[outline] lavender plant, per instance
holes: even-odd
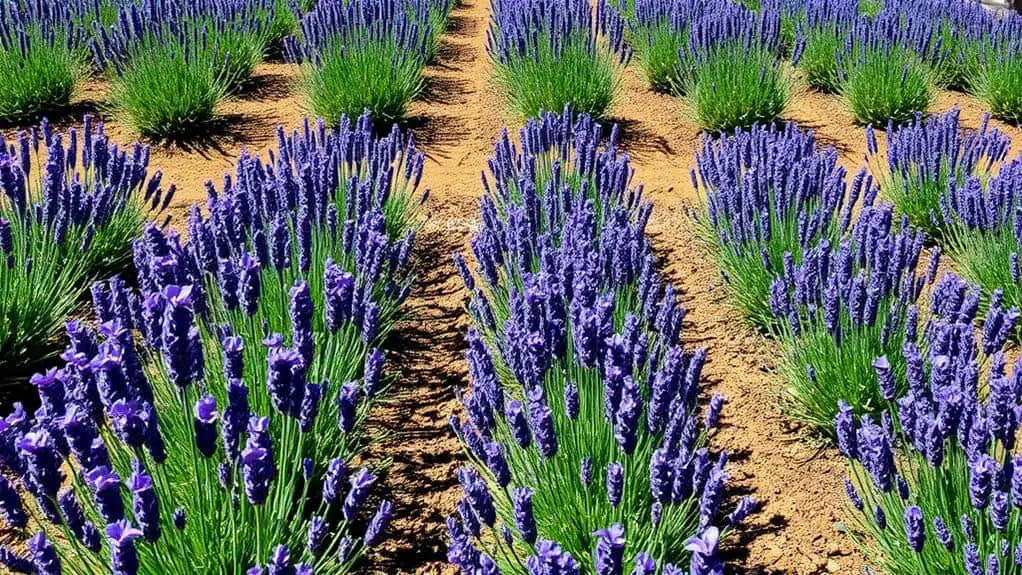
[[[732,301],[755,327],[769,331],[775,330],[783,319],[775,317],[770,308],[770,287],[774,277],[781,270],[787,252],[793,264],[800,264],[804,253],[825,239],[835,245],[850,223],[851,213],[863,186],[862,178],[856,178],[849,196],[844,180],[845,170],[837,164],[837,153],[832,147],[819,151],[813,134],[789,124],[782,127],[756,127],[714,140],[706,139],[696,158],[698,174],[692,173],[693,185],[704,195],[705,213],[696,215],[698,231],[720,269]]]
[[[1022,230],[1022,211],[1019,206],[1019,195],[1022,190],[1022,159],[1016,158],[1001,167],[997,175],[984,182],[977,176],[968,177],[963,184],[950,190],[941,204],[941,215],[949,222],[945,242],[949,256],[965,279],[982,287],[984,291],[984,301],[996,290],[1002,290],[1007,306],[1018,307],[1021,301],[1018,238]]]
[[[344,115],[355,115],[369,109],[378,120],[392,121],[403,117],[408,103],[418,95],[423,87],[422,71],[433,55],[438,36],[443,32],[432,27],[438,22],[444,23],[453,3],[448,0],[358,0],[351,2],[340,0],[323,0],[302,20],[299,36],[285,39],[285,53],[288,60],[304,64],[300,87],[310,111],[320,116],[334,120]]]
[[[796,43],[801,51],[798,67],[808,85],[824,92],[835,93],[839,91],[838,55],[844,44],[847,31],[853,28],[861,18],[857,3],[844,0],[808,3],[805,7],[805,16],[798,29]]]
[[[597,2],[595,15],[590,3],[585,0],[492,0],[493,13],[488,33],[487,49],[495,68],[495,81],[512,111],[523,117],[535,117],[542,111],[558,111],[570,107],[578,112],[598,117],[603,116],[612,104],[619,88],[622,69],[630,58],[631,51],[624,42],[624,23],[619,13],[604,0]]]
[[[189,242],[182,244],[149,231],[135,246],[135,263],[140,285],[138,317],[133,323],[154,350],[161,338],[153,320],[163,312],[158,296],[169,285],[191,285],[202,321],[198,335],[210,368],[205,381],[223,405],[233,379],[267,381],[267,393],[248,397],[254,408],[283,410],[297,417],[305,387],[314,387],[312,399],[345,411],[343,425],[322,421],[311,431],[320,452],[331,458],[357,454],[367,439],[357,426],[386,386],[381,371],[384,354],[379,348],[396,321],[411,280],[405,266],[417,226],[416,190],[424,158],[397,128],[384,138],[372,137],[372,121],[366,114],[353,124],[346,117],[338,130],[328,132],[322,122],[287,136],[279,129],[277,148],[266,161],[246,154],[239,160],[235,178],[227,178],[219,193],[209,185],[208,217],[203,218],[195,206],[187,221]],[[133,298],[114,284],[93,290],[95,306],[102,322],[116,318],[119,303]],[[300,455],[295,434],[275,429],[270,436]],[[219,352],[233,349],[233,358]],[[267,360],[265,348],[274,352]]]
[[[994,117],[1015,124],[1022,122],[1022,60],[1022,43],[1019,39],[1022,32],[1022,20],[1015,18],[1007,18],[1003,23],[999,23],[983,42],[979,50],[978,61],[969,83],[971,92],[982,101]]]
[[[718,133],[776,121],[784,111],[790,98],[791,84],[787,70],[781,65],[779,41],[779,16],[775,13],[756,14],[738,6],[731,10],[714,11],[710,17],[693,24],[686,56],[682,58],[681,66],[690,65],[692,70],[686,74],[679,73],[689,112],[701,128],[709,132]]]
[[[16,479],[0,478],[5,523],[16,530],[38,529],[29,542],[28,558],[4,548],[0,561],[14,573],[134,574],[143,573],[265,573],[258,565],[265,561],[269,572],[347,573],[366,550],[379,543],[390,516],[390,504],[384,501],[374,515],[365,501],[376,479],[368,469],[349,469],[347,458],[332,456],[330,446],[317,441],[315,430],[323,425],[348,426],[346,410],[319,409],[321,396],[332,384],[306,383],[307,366],[298,359],[290,372],[272,372],[266,380],[244,377],[239,356],[227,369],[228,387],[221,387],[201,341],[201,292],[193,286],[168,285],[148,300],[158,300],[163,310],[153,321],[158,347],[138,349],[129,326],[143,319],[124,309],[118,318],[100,324],[99,335],[75,321],[67,325],[71,341],[63,368],[34,375],[42,406],[30,419],[18,404],[0,427],[0,469]],[[273,367],[298,353],[277,343],[257,352]],[[228,341],[221,351],[224,359],[239,355],[241,346]],[[289,393],[277,404],[280,389]],[[19,499],[19,492],[26,493],[27,505]],[[365,529],[354,526],[368,518]]]
[[[913,124],[901,127],[888,123],[885,152],[880,153],[872,126],[867,127],[867,160],[885,198],[910,219],[911,224],[927,232],[932,239],[942,240],[946,225],[941,207],[949,189],[961,186],[968,177],[976,176],[983,180],[987,179],[1007,156],[1010,139],[997,129],[988,129],[989,115],[985,115],[978,131],[963,131],[960,122],[959,111],[956,107],[950,112],[923,120],[921,116],[917,116]]]
[[[788,254],[771,287],[771,306],[775,316],[788,320],[779,333],[782,358],[778,369],[786,383],[784,399],[787,416],[829,436],[838,401],[844,401],[858,414],[879,414],[903,387],[905,368],[898,353],[906,345],[915,345],[920,312],[915,304],[926,281],[934,279],[939,259],[932,257],[927,275],[916,273],[924,236],[903,221],[898,226],[891,205],[874,206],[868,198],[847,237],[833,244],[826,239],[804,254],[800,265],[795,265]],[[893,358],[884,367],[889,376],[879,386],[875,385],[874,360],[881,356]]]
[[[274,0],[143,0],[140,5],[128,4],[121,9],[116,25],[106,28],[98,27],[92,45],[95,63],[111,77],[110,105],[114,113],[140,135],[159,140],[172,140],[193,138],[210,130],[217,122],[217,106],[248,81],[256,64],[262,61],[267,48],[274,11]]]
[[[886,125],[889,120],[897,124],[911,121],[917,113],[928,111],[935,95],[935,83],[934,66],[941,61],[942,55],[934,48],[939,45],[932,24],[923,20],[904,20],[897,13],[885,14],[873,19],[861,20],[846,36],[843,47],[838,53],[838,78],[841,97],[858,122],[863,124]]]
[[[130,261],[131,243],[142,231],[144,223],[165,208],[174,194],[173,186],[165,194],[160,187],[161,173],[148,177],[149,148],[136,144],[124,150],[109,141],[102,127],[86,115],[82,129],[72,129],[66,134],[55,133],[45,121],[40,128],[18,133],[15,140],[7,143],[0,137],[0,371],[5,379],[29,375],[22,370],[57,353],[64,320],[77,308],[91,281],[124,268]]]
[[[617,155],[613,138],[606,148],[598,148],[600,128],[583,115],[573,129],[568,114],[531,120],[522,131],[520,155],[505,133],[489,163],[493,181],[482,201],[483,226],[471,243],[479,267],[474,275],[460,256],[455,258],[472,295],[473,326],[467,335],[471,391],[461,397],[469,420],[451,420],[472,462],[457,473],[466,496],[447,525],[452,539],[447,558],[465,573],[544,573],[544,564],[560,565],[559,573],[616,572],[631,564],[642,573],[657,573],[656,560],[669,573],[690,558],[695,574],[723,567],[716,553],[718,515],[727,479],[726,453],[712,454],[706,445],[709,430],[716,426],[724,398],[715,395],[703,422],[697,406],[705,350],[686,350],[678,339],[684,312],[675,302],[674,289],[661,283],[643,227],[651,212],[638,189],[630,189],[628,159]],[[754,502],[746,499],[725,521],[724,532],[750,512]],[[570,149],[572,161],[547,163],[546,154],[565,157]],[[551,166],[553,171],[541,175],[536,166]]]
[[[706,14],[726,7],[725,2],[699,2],[692,0],[635,0],[628,25],[629,41],[650,85],[656,90],[666,92],[682,87],[682,78],[692,66],[683,64],[682,56],[689,41],[690,28],[694,20]]]
[[[368,439],[360,422],[386,387],[380,342],[385,338],[407,289],[405,262],[412,239],[414,207],[406,198],[414,193],[423,158],[397,129],[385,138],[373,138],[368,115],[329,133],[321,122],[288,136],[278,130],[278,146],[265,161],[245,154],[221,191],[209,186],[208,218],[194,209],[188,221],[188,242],[150,227],[134,247],[139,289],[136,293],[115,280],[92,288],[100,338],[79,321],[68,324],[70,343],[64,368],[35,377],[44,407],[30,423],[22,415],[0,427],[1,445],[11,445],[17,457],[1,460],[37,501],[33,515],[65,569],[72,573],[136,573],[245,572],[258,563],[277,573],[304,565],[302,572],[347,574],[366,550],[379,543],[392,510],[385,501],[374,514],[365,503],[376,478],[368,468],[354,470],[353,463]],[[66,468],[70,481],[57,491],[39,477],[58,474]],[[40,441],[44,459],[32,459],[35,447],[19,447]],[[398,208],[410,213],[388,222]]]
[[[893,575],[935,572],[954,574],[1017,573],[1019,565],[1017,494],[1022,483],[1022,462],[1016,454],[1019,362],[1009,375],[1002,347],[1020,316],[1017,308],[1006,309],[997,295],[984,322],[976,321],[979,293],[957,277],[943,278],[933,296],[933,306],[939,315],[924,328],[920,345],[906,346],[903,352],[908,386],[880,421],[864,415],[860,422],[851,408],[842,404],[835,420],[839,445],[850,462],[847,490],[850,497],[848,528],[852,538],[873,566]],[[878,358],[880,386],[888,376],[885,358]]]
[[[23,124],[37,121],[44,116],[57,113],[68,106],[77,84],[82,75],[86,59],[82,49],[85,39],[85,29],[76,21],[87,11],[88,0],[72,0],[56,3],[39,0],[4,0],[0,5],[0,75],[5,79],[0,84],[0,122],[11,124]]]

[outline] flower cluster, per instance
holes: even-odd
[[[54,342],[59,338],[65,318],[74,310],[90,281],[120,269],[130,262],[132,240],[141,233],[145,220],[163,210],[174,196],[173,186],[163,193],[160,173],[148,176],[149,148],[136,144],[123,149],[109,141],[102,125],[86,115],[83,127],[64,134],[55,132],[45,121],[40,127],[18,133],[10,143],[0,138],[0,334],[0,369],[7,377],[16,375],[19,368],[44,359],[60,349]]]
[[[524,117],[537,117],[541,111],[557,111],[570,107],[578,112],[598,116],[603,115],[613,102],[619,86],[621,69],[631,57],[631,51],[624,41],[624,21],[618,11],[605,0],[597,2],[595,15],[591,4],[584,0],[492,0],[492,14],[487,41],[487,50],[495,65],[497,81],[512,109]]]
[[[985,116],[978,131],[962,131],[958,111],[956,107],[950,112],[924,120],[918,115],[913,124],[901,127],[888,124],[885,152],[881,155],[872,126],[867,128],[867,151],[872,173],[876,175],[884,197],[893,203],[900,212],[908,216],[913,225],[925,230],[935,239],[941,240],[945,233],[948,190],[962,185],[968,177],[975,176],[985,180],[1007,157],[1010,139],[1000,131],[988,127],[989,116]]]
[[[705,350],[686,350],[679,338],[684,311],[676,304],[674,288],[661,281],[643,228],[651,210],[630,187],[627,158],[617,155],[613,138],[606,148],[598,148],[599,126],[583,116],[573,129],[567,114],[531,121],[522,129],[520,155],[505,134],[489,164],[493,181],[482,201],[483,225],[471,244],[479,267],[474,275],[460,256],[455,259],[472,294],[473,327],[467,336],[471,389],[461,397],[468,420],[451,420],[473,463],[457,472],[465,496],[447,523],[451,540],[448,557],[464,573],[578,573],[589,564],[599,573],[616,573],[633,564],[635,573],[656,573],[658,560],[667,573],[680,572],[671,565],[690,561],[692,573],[721,573],[723,566],[716,554],[718,519],[729,529],[753,510],[754,502],[746,500],[726,519],[719,513],[727,482],[726,453],[713,454],[706,445],[708,431],[717,425],[724,398],[715,396],[703,418],[697,412]],[[643,545],[626,548],[626,537]]]
[[[305,64],[303,91],[310,109],[323,117],[334,119],[344,114],[353,115],[368,109],[375,117],[387,120],[399,119],[404,113],[407,103],[419,93],[423,84],[422,71],[434,55],[453,3],[449,0],[359,0],[353,1],[327,0],[320,2],[302,19],[298,35],[285,38],[285,56],[290,61]]]
[[[907,387],[879,422],[867,416],[858,421],[849,407],[843,404],[835,420],[840,450],[852,463],[847,489],[853,507],[851,514],[860,545],[876,566],[892,574],[915,573],[922,569],[956,574],[1009,573],[1017,571],[1020,558],[1017,510],[1022,479],[1022,460],[1015,454],[1020,399],[1018,381],[1022,364],[1016,363],[1011,373],[1007,373],[1003,344],[1020,316],[1017,308],[1004,309],[999,293],[994,295],[986,320],[977,322],[978,291],[950,273],[942,278],[934,292],[932,308],[936,316],[922,332],[920,346],[908,345],[902,352],[906,366]],[[882,386],[886,376],[887,358],[879,358],[877,373]]]
[[[265,160],[244,154],[220,191],[209,185],[206,217],[195,206],[188,220],[189,241],[150,226],[135,243],[134,258],[139,287],[135,292],[117,278],[92,287],[100,337],[79,322],[69,323],[64,367],[33,377],[43,406],[31,420],[18,413],[0,427],[13,455],[0,461],[36,499],[42,514],[58,525],[46,534],[70,532],[74,537],[48,539],[66,570],[76,573],[142,573],[241,572],[269,557],[268,572],[348,573],[362,553],[380,542],[392,512],[387,501],[374,514],[365,510],[375,476],[368,470],[348,467],[364,445],[360,422],[387,385],[383,377],[384,353],[375,347],[385,338],[407,289],[406,262],[414,233],[414,195],[424,158],[398,129],[382,139],[373,136],[368,115],[332,131],[308,124],[291,135],[278,131],[278,145]],[[8,552],[2,556],[12,566],[24,560]],[[20,510],[16,496],[0,508]],[[75,479],[64,491],[61,472]],[[36,571],[44,572],[37,553],[32,553]]]
[[[864,185],[863,178],[857,177],[849,195],[844,179],[845,171],[837,164],[838,154],[833,148],[818,150],[814,135],[789,124],[781,128],[759,126],[714,140],[706,139],[696,159],[698,172],[692,175],[694,184],[705,195],[706,213],[698,222],[702,238],[710,246],[735,302],[754,325],[769,330],[777,328],[779,321],[770,310],[770,285],[789,252],[794,263],[801,262],[803,254],[825,239],[836,245],[839,237],[849,227],[852,212]]]
[[[1022,275],[1019,271],[1019,237],[1022,237],[1022,213],[1019,208],[1019,196],[1022,191],[1022,159],[1017,157],[1001,165],[995,176],[985,178],[982,171],[977,175],[968,176],[961,182],[952,181],[940,202],[940,216],[946,224],[945,243],[949,255],[965,278],[983,288],[985,301],[994,290],[1002,290],[1006,301],[1013,306],[1018,306],[1022,300]]]
[[[891,205],[873,206],[867,201],[847,235],[834,245],[825,239],[804,254],[799,265],[786,253],[783,262],[770,262],[776,276],[771,286],[771,307],[777,317],[789,318],[781,333],[782,359],[779,369],[787,381],[786,402],[791,417],[828,434],[839,399],[845,401],[858,413],[879,413],[903,387],[904,366],[900,361],[889,362],[884,368],[888,374],[881,387],[875,385],[875,358],[883,356],[899,359],[898,352],[906,345],[915,345],[920,313],[915,304],[927,280],[933,281],[939,261],[938,256],[932,257],[926,275],[916,273],[925,236],[903,221],[898,226]]]

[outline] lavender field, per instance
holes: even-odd
[[[1022,411],[1022,263],[1022,16],[959,0],[184,0],[0,0],[0,432],[0,572],[35,574],[386,574],[659,575],[878,573],[898,575],[1022,573],[1022,455],[1015,454]]]

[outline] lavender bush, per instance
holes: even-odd
[[[588,0],[492,0],[492,20],[488,31],[487,50],[494,64],[496,83],[513,111],[523,117],[534,117],[542,111],[559,111],[569,106],[578,112],[600,117],[610,108],[618,91],[622,69],[632,53],[624,42],[624,22],[617,10],[603,0],[597,2],[595,14]]]
[[[262,61],[267,48],[274,11],[274,0],[142,0],[140,4],[131,3],[122,7],[115,25],[105,28],[97,25],[92,47],[95,63],[111,77],[110,105],[126,124],[143,136],[159,140],[192,139],[216,126],[217,107],[229,94],[238,90],[248,81],[256,64]]]
[[[950,188],[954,189],[962,185],[968,177],[976,176],[982,180],[988,179],[1007,156],[1010,139],[996,128],[990,130],[988,125],[989,115],[985,115],[978,131],[964,131],[961,125],[959,109],[955,108],[950,112],[923,120],[919,115],[911,125],[896,127],[890,122],[887,127],[885,152],[880,153],[872,126],[867,128],[867,160],[885,198],[894,204],[901,213],[907,215],[911,224],[926,231],[931,238],[940,241],[944,236],[947,223],[941,209]]]
[[[1022,190],[1022,159],[1016,158],[1001,167],[997,175],[984,182],[977,176],[968,177],[964,183],[949,190],[941,205],[941,214],[949,224],[945,242],[949,255],[965,279],[982,287],[984,291],[984,301],[996,290],[1002,290],[1008,306],[1017,307],[1022,301],[1019,266],[1019,238],[1022,233],[1022,211],[1019,207],[1019,195]]]
[[[982,100],[994,117],[1015,124],[1022,122],[1022,45],[1022,18],[1009,16],[993,25],[981,41],[976,65],[971,71],[973,76],[969,81],[970,89],[975,96]]]
[[[829,1],[806,3],[804,10],[804,16],[797,29],[796,43],[801,46],[801,56],[798,63],[798,67],[808,85],[824,92],[835,93],[840,90],[840,80],[838,68],[838,55],[842,48],[848,30],[853,29],[861,18],[858,3],[845,0],[827,0]]]
[[[408,103],[418,95],[423,86],[422,70],[432,57],[452,6],[451,0],[359,0],[348,2],[341,0],[323,0],[302,20],[299,35],[285,39],[285,54],[289,61],[303,63],[303,74],[300,84],[308,108],[317,115],[334,120],[344,115],[355,115],[369,109],[378,120],[392,121],[403,117]]]
[[[483,225],[471,244],[479,267],[474,275],[460,257],[455,258],[472,295],[473,326],[468,335],[471,390],[462,397],[468,421],[451,420],[472,461],[457,474],[465,493],[456,517],[448,518],[451,543],[447,558],[465,573],[616,573],[628,568],[640,573],[679,572],[672,564],[690,563],[694,573],[718,573],[724,567],[716,555],[717,519],[723,519],[725,532],[752,510],[753,502],[746,499],[726,520],[718,516],[727,478],[725,453],[711,454],[706,445],[708,430],[716,426],[724,398],[715,395],[704,419],[699,416],[697,402],[705,350],[686,350],[678,339],[684,312],[675,302],[673,287],[662,284],[643,229],[651,207],[640,200],[641,190],[630,189],[628,159],[617,155],[613,137],[605,148],[598,147],[600,127],[583,115],[574,129],[568,114],[531,120],[521,132],[521,154],[505,133],[489,163],[492,180],[482,201]]]
[[[782,355],[778,370],[785,381],[784,406],[788,416],[824,434],[832,435],[831,423],[839,400],[843,400],[859,414],[879,414],[903,387],[905,368],[898,353],[904,346],[916,344],[920,312],[915,304],[927,280],[932,281],[939,261],[937,257],[931,258],[927,274],[917,273],[924,235],[903,221],[898,225],[890,205],[873,206],[868,197],[846,238],[832,244],[826,239],[804,254],[801,264],[795,265],[788,254],[771,287],[771,306],[775,316],[789,320],[779,334]],[[875,385],[875,369],[887,374],[881,386]],[[873,362],[881,355],[892,359],[884,366]]]
[[[150,227],[135,245],[135,263],[140,289],[133,292],[116,280],[93,286],[93,298],[101,338],[78,321],[68,324],[70,343],[64,368],[35,377],[44,407],[34,419],[5,428],[14,448],[42,441],[46,477],[54,476],[56,461],[67,458],[71,496],[42,485],[30,454],[2,461],[37,499],[43,517],[56,520],[46,535],[69,573],[130,573],[243,572],[266,559],[270,573],[301,562],[319,573],[348,573],[363,551],[377,544],[390,515],[390,503],[383,502],[375,514],[365,504],[375,476],[367,469],[353,470],[353,461],[369,439],[360,423],[386,387],[380,346],[408,289],[405,263],[414,232],[414,194],[424,158],[397,129],[385,138],[373,138],[368,115],[327,132],[322,122],[288,135],[278,131],[278,146],[265,160],[245,154],[219,192],[210,185],[207,218],[194,209],[188,221],[188,242]],[[130,510],[120,504],[122,487],[132,496]],[[116,567],[125,556],[132,557],[133,567]]]
[[[885,125],[889,120],[898,124],[911,121],[917,113],[928,111],[936,91],[934,67],[943,59],[933,25],[925,20],[903,18],[897,13],[883,13],[872,19],[862,19],[846,34],[843,47],[839,50],[837,62],[839,89],[842,99],[857,121],[863,124]]]
[[[1018,308],[1006,309],[997,294],[983,323],[976,320],[979,294],[955,276],[943,277],[932,298],[937,317],[921,332],[922,342],[903,349],[907,386],[880,421],[866,415],[859,421],[854,410],[842,404],[835,421],[839,446],[851,463],[847,488],[851,501],[848,526],[853,539],[873,566],[893,575],[932,572],[968,575],[983,573],[1015,573],[1019,570],[1018,497],[1022,482],[1022,460],[1016,454],[1020,363],[1007,373],[1003,344],[1019,318]],[[888,374],[878,369],[881,387]],[[887,365],[886,358],[878,358],[878,364]]]
[[[648,81],[654,89],[666,92],[683,88],[682,79],[692,67],[683,63],[683,55],[687,53],[691,30],[694,21],[716,10],[725,9],[730,3],[725,1],[701,2],[693,0],[635,0],[628,19],[628,40]]]
[[[130,263],[131,243],[142,231],[144,222],[167,206],[173,194],[173,187],[164,194],[160,187],[160,173],[148,178],[149,149],[138,144],[122,149],[108,140],[102,125],[85,116],[84,126],[64,134],[54,132],[45,121],[40,128],[18,133],[11,143],[0,138],[0,371],[4,379],[27,375],[21,370],[58,352],[63,322],[77,306],[92,280],[117,271]]]
[[[696,216],[698,231],[720,269],[733,302],[753,325],[768,331],[775,330],[783,319],[774,316],[770,307],[770,284],[783,267],[786,252],[794,264],[800,264],[804,253],[826,238],[833,246],[849,225],[852,209],[864,187],[862,178],[856,178],[849,196],[844,179],[844,169],[837,164],[837,152],[831,148],[819,150],[812,132],[805,132],[790,124],[783,127],[756,127],[714,140],[706,139],[697,157],[697,173],[692,174],[694,186],[704,195],[705,213]]]
[[[46,115],[58,113],[69,104],[76,86],[84,71],[86,55],[82,50],[87,31],[79,22],[88,9],[89,0],[68,0],[56,3],[43,0],[3,0],[0,4],[0,75],[5,79],[0,84],[0,122],[11,124],[23,124],[37,121]]]

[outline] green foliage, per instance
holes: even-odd
[[[994,117],[1013,124],[1022,124],[1022,50],[997,50],[991,45],[984,48],[985,52],[974,73],[974,77],[970,83],[973,94],[982,101]]]
[[[843,34],[839,30],[831,28],[810,29],[806,34],[804,41],[804,49],[798,64],[798,69],[801,70],[808,85],[819,90],[830,93],[836,92],[840,89],[837,54],[843,42]]]
[[[47,40],[37,28],[26,33],[26,47],[16,44],[6,48],[0,43],[0,96],[0,122],[11,124],[25,124],[59,112],[69,104],[84,68],[84,56],[77,51],[68,47],[60,32],[55,32],[56,38]]]
[[[789,73],[778,61],[776,56],[768,48],[759,46],[747,47],[739,43],[729,43],[713,49],[700,59],[684,90],[689,110],[695,121],[702,129],[712,133],[723,132],[777,121],[786,109],[791,96],[792,86]]]
[[[682,65],[679,61],[679,52],[688,43],[688,35],[687,30],[678,30],[673,28],[670,23],[663,22],[654,28],[646,28],[633,35],[631,41],[639,63],[650,85],[657,91],[668,92],[674,87],[681,85]]]
[[[216,109],[227,95],[230,84],[225,74],[212,67],[209,60],[196,54],[197,47],[151,42],[137,52],[123,71],[111,79],[110,104],[113,112],[122,118],[123,122],[140,135],[156,140],[186,140],[200,135],[213,127],[217,118]]]
[[[421,74],[424,64],[419,56],[406,54],[405,49],[393,41],[381,40],[347,48],[339,46],[334,50],[326,52],[318,65],[304,64],[300,87],[310,110],[316,115],[335,123],[342,115],[356,116],[366,110],[371,111],[375,120],[393,121],[405,115],[407,104],[421,92],[424,83]]]
[[[1011,225],[1003,225],[987,230],[977,229],[966,226],[963,222],[955,221],[948,229],[944,242],[950,259],[955,263],[955,268],[965,280],[982,288],[985,297],[997,289],[1003,290],[1005,304],[1009,307],[1022,305],[1022,284],[1016,282],[1012,276],[1012,256],[1019,251],[1018,243]]]
[[[513,111],[521,117],[535,117],[542,111],[558,111],[569,107],[577,112],[589,114],[595,118],[603,117],[613,103],[620,86],[621,67],[617,56],[609,50],[598,48],[593,55],[589,46],[591,41],[586,33],[577,33],[565,42],[559,54],[555,54],[548,41],[540,41],[535,52],[527,56],[509,55],[507,62],[495,62],[495,81]]]
[[[868,50],[857,56],[853,56],[852,61],[843,66],[840,84],[840,91],[843,101],[859,123],[865,124],[884,125],[890,120],[897,124],[911,121],[917,113],[926,112],[933,102],[936,90],[931,69],[908,49],[895,46],[885,50]]]

